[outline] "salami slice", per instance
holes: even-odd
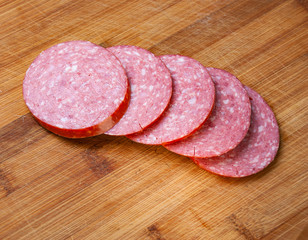
[[[38,122],[43,126],[54,133],[65,137],[74,138],[88,137],[103,133],[108,130],[116,124],[125,112],[129,102],[128,83],[126,75],[122,66],[115,56],[104,48],[89,42],[81,41],[73,41],[58,44],[44,51],[36,58],[27,71],[25,77],[23,84],[23,93],[25,102],[31,112]]]
[[[168,105],[172,94],[172,81],[170,73],[162,61],[152,53],[144,49],[134,46],[114,46],[107,49],[116,55],[126,70],[131,89],[131,98],[129,106],[126,112],[119,122],[110,130],[105,134],[114,135],[127,135],[141,131],[153,122],[161,115]]]
[[[162,115],[160,119],[140,133],[127,136],[132,140],[140,143],[149,144],[160,144],[167,143],[184,138],[200,127],[203,122],[205,121],[212,109],[215,97],[215,88],[212,80],[205,67],[195,60],[191,58],[177,55],[166,55],[159,58],[165,63],[171,74],[173,81],[173,94],[168,108]]]
[[[248,133],[241,143],[234,149],[227,153],[218,157],[210,158],[192,158],[195,163],[204,169],[222,176],[233,177],[242,177],[254,174],[262,170],[272,162],[279,148],[279,128],[275,116],[271,109],[262,98],[259,94],[247,87],[245,87],[251,100],[252,107],[251,124]]]
[[[237,78],[231,74],[223,70],[212,68],[207,68],[215,84],[216,92],[216,96],[215,105],[211,115],[207,121],[202,126],[199,130],[187,138],[172,144],[165,145],[166,148],[171,151],[185,156],[196,157],[207,157],[218,156],[229,151],[237,146],[245,136],[248,130],[250,122],[251,106],[247,93],[243,86]]]

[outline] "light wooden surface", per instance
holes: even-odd
[[[308,102],[307,56],[308,42],[307,13],[308,3],[304,0],[181,0],[86,1],[82,0],[41,1],[1,0],[0,5],[0,203],[0,239],[182,239],[307,239],[308,217],[308,140],[307,114]],[[70,140],[59,137],[43,129],[34,121],[24,103],[22,96],[22,81],[26,70],[40,52],[53,45],[67,40],[88,40],[106,47],[120,44],[137,45],[158,54],[183,54],[199,60],[202,64],[225,69],[235,74],[245,84],[259,92],[274,110],[280,126],[281,146],[276,159],[267,169],[256,175],[241,179],[230,179],[217,176],[200,169],[188,159],[169,152],[162,147],[137,144],[123,137],[100,136],[81,140]]]

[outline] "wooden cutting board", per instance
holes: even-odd
[[[104,1],[64,0],[58,1],[36,0],[1,0],[0,5],[0,205],[0,239],[209,239],[303,239],[307,239],[308,217],[308,140],[308,106],[307,51],[308,47],[307,0],[160,0]],[[105,47],[122,44],[139,46],[158,54],[180,54],[195,58],[205,65],[226,69],[237,76],[245,84],[259,92],[269,104],[275,113],[280,126],[281,146],[275,161],[263,171],[256,175],[240,179],[223,178],[200,169],[187,158],[172,153],[160,146],[149,146],[135,143],[124,137],[101,136],[78,140],[72,140],[59,137],[43,129],[34,121],[24,103],[22,96],[22,82],[26,70],[39,53],[52,45],[68,40],[88,40]]]

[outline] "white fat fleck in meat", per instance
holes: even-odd
[[[69,98],[65,98],[67,99],[63,100],[63,104],[70,103],[73,101]]]
[[[147,137],[153,141],[157,139],[156,138],[153,134],[151,134]]]
[[[146,74],[146,69],[144,67],[141,71],[141,73],[144,77]]]
[[[229,99],[225,99],[227,100],[223,100],[224,105],[225,104],[228,104],[229,103]]]
[[[264,126],[262,125],[258,127],[258,132],[262,132],[264,130]]]
[[[78,66],[77,65],[73,65],[71,69],[72,72],[75,72],[77,70]]]
[[[149,87],[149,91],[152,91],[154,87],[152,85],[150,86]]]
[[[249,162],[253,163],[257,163],[259,160],[259,156],[257,156]]]
[[[115,99],[114,101],[114,105],[115,103],[116,105],[120,103],[120,100],[119,99]]]
[[[185,89],[181,92],[184,94],[189,90],[187,89]]]
[[[70,66],[66,66],[64,70],[66,72],[67,72],[71,69]]]
[[[65,117],[62,117],[61,120],[61,122],[66,123],[69,119]]]
[[[196,103],[196,98],[195,97],[190,99],[189,98],[188,102],[191,106],[192,105]]]
[[[216,169],[215,167],[211,166],[208,168],[213,171],[217,170]]]
[[[176,71],[176,68],[172,66],[169,66],[169,70],[172,72],[175,72]],[[175,74],[177,73],[173,73]]]
[[[267,164],[265,160],[264,162],[261,163],[259,168],[257,169],[263,169],[266,165]]]
[[[96,48],[94,48],[88,51],[91,53],[93,53],[97,52],[98,49]]]
[[[131,91],[132,92],[134,92],[136,89],[136,85],[132,84],[130,85]]]
[[[228,109],[230,110],[229,111],[232,113],[234,113],[234,108],[232,107]]]

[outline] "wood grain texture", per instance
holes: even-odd
[[[85,1],[81,0],[41,1],[2,0],[0,4],[0,109],[0,239],[195,239],[306,239],[308,224],[308,141],[308,68],[308,13],[307,0],[224,0],[220,1],[176,0]],[[122,44],[135,45],[145,48],[156,54],[182,54],[195,58],[205,65],[225,69],[235,74],[245,84],[259,92],[274,110],[280,127],[281,146],[274,162],[263,171],[253,176],[240,179],[230,179],[217,176],[200,169],[187,158],[174,154],[159,146],[151,146],[134,143],[126,138],[103,135],[86,139],[72,140],[59,137],[40,127],[34,120],[23,102],[22,93],[22,83],[25,72],[36,56],[45,49],[55,44],[71,40],[88,40],[105,47]]]

